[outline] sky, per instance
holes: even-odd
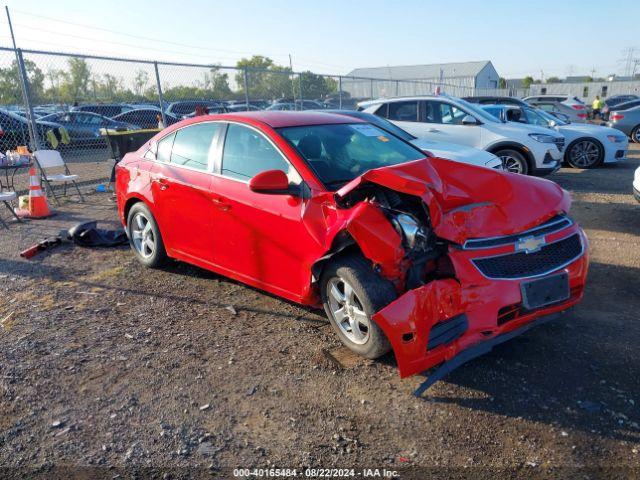
[[[509,78],[585,75],[603,76],[625,73],[624,48],[636,47],[635,57],[640,58],[640,45],[635,4],[628,0],[609,1],[575,0],[498,1],[364,0],[170,0],[111,0],[107,2],[62,0],[4,0],[11,13],[18,46],[22,48],[194,63],[234,65],[238,59],[256,54],[270,57],[278,64],[287,65],[291,54],[294,71],[310,70],[318,73],[345,74],[355,68],[366,67],[491,60],[500,75]],[[11,46],[7,21],[3,11],[0,17],[0,46]]]

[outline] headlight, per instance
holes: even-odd
[[[424,238],[425,235],[419,222],[413,217],[407,214],[400,214],[393,217],[393,222],[396,228],[403,237],[407,248],[413,249],[416,245],[417,240]]]
[[[528,136],[535,140],[542,143],[553,143],[556,141],[556,137],[555,137],[551,135],[538,133],[532,133]]]
[[[613,143],[623,143],[626,139],[626,137],[621,135],[607,135],[608,140],[612,142]]]

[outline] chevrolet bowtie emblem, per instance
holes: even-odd
[[[516,251],[523,251],[528,254],[536,252],[540,250],[542,246],[546,244],[544,237],[536,237],[530,236],[518,240],[515,246]]]

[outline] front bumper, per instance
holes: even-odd
[[[581,229],[575,224],[563,231],[547,235],[546,240],[551,243],[578,233],[583,245],[583,252],[572,262],[544,275],[549,276],[565,271],[569,279],[570,297],[566,300],[530,311],[524,309],[520,283],[529,279],[497,280],[484,277],[471,260],[486,257],[489,251],[493,256],[506,253],[505,246],[484,250],[466,250],[459,248],[450,248],[449,257],[455,269],[456,279],[450,278],[433,281],[406,293],[374,315],[373,319],[382,329],[392,345],[401,378],[413,375],[452,359],[468,349],[524,327],[539,318],[565,310],[579,302],[582,297],[588,269],[587,240]],[[434,334],[439,340],[434,342]]]

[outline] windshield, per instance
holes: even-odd
[[[279,134],[291,144],[307,162],[319,178],[328,189],[334,190],[371,169],[403,163],[425,158],[424,153],[374,125],[366,123],[315,125],[282,128],[278,129]]]
[[[482,120],[497,123],[503,123],[501,120],[495,117],[476,105],[461,99],[456,99],[457,102],[461,104],[464,108],[472,114],[477,116],[481,118]]]
[[[565,125],[569,124],[543,110],[539,109],[530,109],[531,111],[540,117],[544,118],[547,121],[547,125],[549,125],[549,122],[553,121],[556,125],[563,126],[561,125]]]

